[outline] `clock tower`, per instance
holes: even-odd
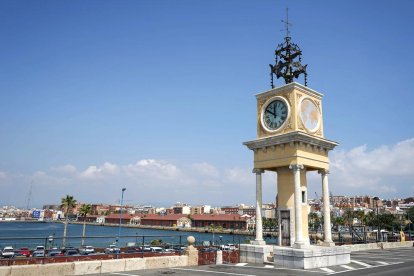
[[[299,249],[309,247],[308,222],[309,207],[308,203],[307,172],[316,171],[321,174],[321,183],[323,195],[324,241],[324,246],[333,246],[330,225],[329,193],[328,186],[329,161],[328,154],[339,143],[324,138],[322,103],[323,94],[311,89],[307,85],[307,65],[302,65],[301,57],[302,53],[299,47],[291,41],[288,28],[289,23],[285,22],[287,33],[284,42],[278,45],[275,52],[275,65],[270,65],[271,73],[271,90],[256,94],[257,106],[257,139],[243,143],[254,153],[254,167],[253,171],[256,175],[256,237],[252,244],[257,245],[264,245],[261,214],[262,202],[262,174],[266,172],[274,172],[277,185],[277,203],[279,222],[279,246],[292,246]],[[285,85],[275,88],[273,76],[284,79]],[[304,85],[293,81],[304,74]]]

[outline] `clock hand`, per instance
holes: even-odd
[[[276,116],[276,114],[272,112],[268,109],[265,111],[273,115],[274,116]]]

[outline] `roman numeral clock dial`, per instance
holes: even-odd
[[[281,97],[274,97],[266,102],[262,110],[262,114],[261,118],[263,127],[267,130],[272,132],[277,130],[281,128],[281,126],[285,123],[287,118],[289,114],[289,109],[286,101]]]

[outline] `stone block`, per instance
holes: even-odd
[[[112,260],[106,260],[101,262],[101,273],[106,273],[120,271],[125,271],[125,265],[126,259],[114,259]]]
[[[11,274],[11,267],[0,267],[0,276],[10,276]]]
[[[188,258],[188,266],[197,266],[198,264],[198,250],[193,247],[194,248],[187,247],[187,248],[184,252],[184,253]]]
[[[17,265],[15,266],[11,266],[10,269],[11,267],[10,275],[23,276],[31,276],[44,275],[39,273],[40,271],[41,273],[40,267],[43,265]],[[50,274],[48,275],[52,275],[54,274]]]
[[[79,262],[74,262],[74,275],[94,274],[96,274],[100,273],[101,269],[102,262],[100,261],[81,261]]]
[[[145,264],[145,269],[151,269],[164,268],[168,267],[169,263],[168,257],[150,257],[148,258],[144,258]]]
[[[127,258],[129,259],[125,259],[125,271],[140,270],[145,269],[145,262],[143,258]]]
[[[216,264],[218,265],[223,264],[223,254],[221,253],[224,253],[220,250],[219,249],[216,253]]]

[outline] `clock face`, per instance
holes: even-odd
[[[282,98],[278,97],[277,98],[269,100],[269,102],[268,103],[264,105],[264,108],[262,112],[262,123],[265,128],[266,129],[270,131],[274,131],[280,128],[285,122],[288,116],[289,109],[286,103]]]
[[[300,106],[300,118],[305,128],[310,132],[314,132],[318,130],[320,125],[321,117],[320,111],[314,102],[308,98],[305,98],[301,101]]]

